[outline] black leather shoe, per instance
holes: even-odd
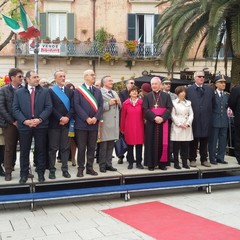
[[[180,169],[182,168],[178,165],[174,165],[174,168],[176,169]]]
[[[67,178],[71,178],[71,176],[68,171],[64,171],[62,174],[63,177]]]
[[[154,167],[148,167],[149,172],[150,171],[154,171]]]
[[[5,176],[5,181],[11,181],[12,180],[12,176],[11,173],[6,173]]]
[[[25,177],[21,177],[19,181],[20,184],[25,184],[27,182],[28,178],[24,176]]]
[[[41,183],[45,182],[45,180],[44,175],[40,174],[42,175],[38,175],[38,181]]]
[[[106,168],[100,168],[100,172],[105,173],[106,173]]]
[[[136,168],[140,169],[144,169],[143,165],[139,163],[140,164],[136,164]]]
[[[164,170],[164,171],[168,169],[167,168],[166,166],[159,166],[159,169]]]
[[[133,164],[130,163],[128,166],[128,169],[133,169]]]
[[[82,169],[78,169],[78,172],[76,176],[79,177],[83,177],[84,175],[83,174],[83,170]]]
[[[118,164],[123,164],[123,160],[124,159],[120,158],[119,157]]]
[[[90,170],[86,170],[86,174],[93,175],[91,176],[96,176],[99,174],[97,172],[92,169],[88,169]]]
[[[217,163],[226,164],[228,164],[228,162],[225,162],[227,161],[217,159],[217,161],[216,159]]]
[[[105,168],[107,169],[105,170],[110,171],[117,171],[117,169],[111,166],[109,166]]]
[[[210,161],[211,164],[216,165],[217,165],[217,161]]]
[[[188,169],[189,169],[191,168],[187,165],[183,165],[183,168]]]
[[[55,172],[56,171],[50,171],[49,174],[49,179],[56,179]]]

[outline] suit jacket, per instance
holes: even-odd
[[[203,89],[198,88],[196,84],[190,85],[187,89],[186,99],[191,101],[194,115],[194,118],[192,126],[193,128],[193,136],[196,137],[208,137],[210,132],[212,117],[212,111],[214,99],[214,92],[213,88],[207,85],[203,85]]]
[[[0,127],[7,127],[8,124],[12,124],[16,119],[13,117],[12,112],[12,106],[14,95],[15,90],[12,86],[11,84],[4,86],[1,88],[0,89]]]
[[[103,106],[103,119],[102,132],[101,141],[106,141],[115,140],[119,138],[119,107],[117,104],[113,105],[110,106],[109,103],[110,99],[113,98],[119,98],[117,93],[116,92],[112,90],[113,97],[111,94],[110,94],[106,88],[102,88],[101,90],[103,98],[104,103]]]
[[[223,127],[227,128],[228,126],[229,121],[227,113],[228,104],[229,94],[230,93],[224,92],[222,99],[219,95],[217,91],[215,91],[215,97],[213,106],[212,123],[212,127],[223,128]]]
[[[119,96],[119,97],[121,101],[121,103],[125,102],[129,97],[128,90],[127,89],[120,91]]]
[[[21,130],[29,130],[30,128],[22,123],[26,120],[31,119],[32,119],[31,112],[31,100],[29,91],[27,85],[26,86],[16,91],[14,97],[12,110],[13,112],[13,116],[17,119],[18,123],[18,129]],[[35,110],[34,118],[40,118],[42,119],[42,123],[41,123],[36,127],[39,128],[47,128],[48,126],[48,119],[52,111],[52,104],[50,96],[48,89],[44,88],[39,85],[35,88],[35,102],[34,106]]]
[[[235,86],[237,87],[232,88],[229,98],[228,104],[229,106],[232,110],[234,114],[234,125],[239,127],[240,125],[240,86]]]
[[[70,101],[70,110],[68,111],[63,103],[60,99],[52,89],[49,89],[49,92],[51,99],[53,107],[52,112],[49,119],[49,128],[54,129],[59,129],[63,127],[63,126],[59,124],[60,119],[64,116],[69,118],[70,120],[73,115],[74,112],[73,107],[73,90],[70,89],[65,87],[64,90],[65,93],[68,97]]]
[[[90,104],[84,97],[77,89],[74,92],[74,101],[75,121],[75,129],[91,131],[95,131],[98,130],[98,121],[100,121],[102,117],[103,107],[103,100],[102,95],[100,90],[93,86],[93,94],[97,102],[98,109],[96,113],[93,108]],[[93,125],[89,125],[86,121],[86,120],[89,116],[91,118],[95,117],[98,119],[97,123]]]

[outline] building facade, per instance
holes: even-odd
[[[162,56],[162,51],[154,41],[154,29],[157,23],[158,17],[167,6],[155,7],[160,2],[157,0],[42,0],[38,2],[39,12],[39,27],[41,31],[41,42],[39,42],[38,69],[40,77],[45,77],[50,83],[53,79],[53,73],[60,68],[66,71],[68,80],[77,85],[83,81],[83,71],[90,68],[96,72],[97,79],[101,79],[106,74],[112,75],[115,82],[132,77],[137,77],[141,76],[144,70],[148,72],[152,71],[161,72],[161,76],[166,76],[166,70],[163,63]],[[0,75],[4,75],[8,73],[9,68],[16,66],[26,71],[35,67],[34,60],[34,44],[31,40],[26,43],[19,39],[12,41],[0,52]],[[215,58],[205,59],[199,54],[197,60],[193,67],[192,59],[194,55],[194,51],[189,54],[189,61],[186,62],[185,69],[192,71],[202,69],[206,69],[210,72],[214,71]],[[8,36],[10,32],[1,19],[0,24],[2,39]],[[34,8],[27,8],[26,10],[32,19],[34,19]],[[224,73],[224,63],[220,61],[218,66],[218,70]],[[173,72],[178,72],[182,70],[176,66]],[[180,78],[180,75],[175,73],[174,78]],[[108,34],[107,40],[104,37],[104,33]],[[30,1],[33,5],[35,1]]]

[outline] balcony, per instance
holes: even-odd
[[[110,53],[111,57],[117,59],[117,58],[130,59],[157,59],[161,58],[161,49],[157,49],[157,44],[153,43],[141,43],[137,45],[134,51],[127,49],[124,43],[108,43],[104,44],[97,42],[82,42],[78,43],[72,42],[48,43],[41,42],[39,45],[39,55],[46,56],[74,57],[93,58],[98,58],[103,57],[105,53]],[[34,54],[34,42],[25,42],[15,41],[15,50],[16,56],[30,56]]]

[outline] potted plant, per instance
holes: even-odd
[[[136,43],[132,40],[128,40],[126,41],[125,42],[125,46],[128,51],[132,53],[135,52],[136,48]]]
[[[51,41],[50,37],[46,36],[45,39],[41,40],[44,42],[42,43],[48,43],[46,44],[51,43]]]
[[[57,44],[61,43],[60,42],[60,38],[58,37],[57,37],[52,41],[52,43]]]
[[[67,42],[68,44],[68,40],[66,36],[62,39],[62,41],[61,42],[66,44]]]
[[[79,44],[81,42],[78,38],[74,38],[72,42],[75,44]]]
[[[106,44],[109,37],[109,33],[102,27],[101,28],[97,30],[95,34],[96,44],[97,51],[100,53],[103,53],[105,45]]]

